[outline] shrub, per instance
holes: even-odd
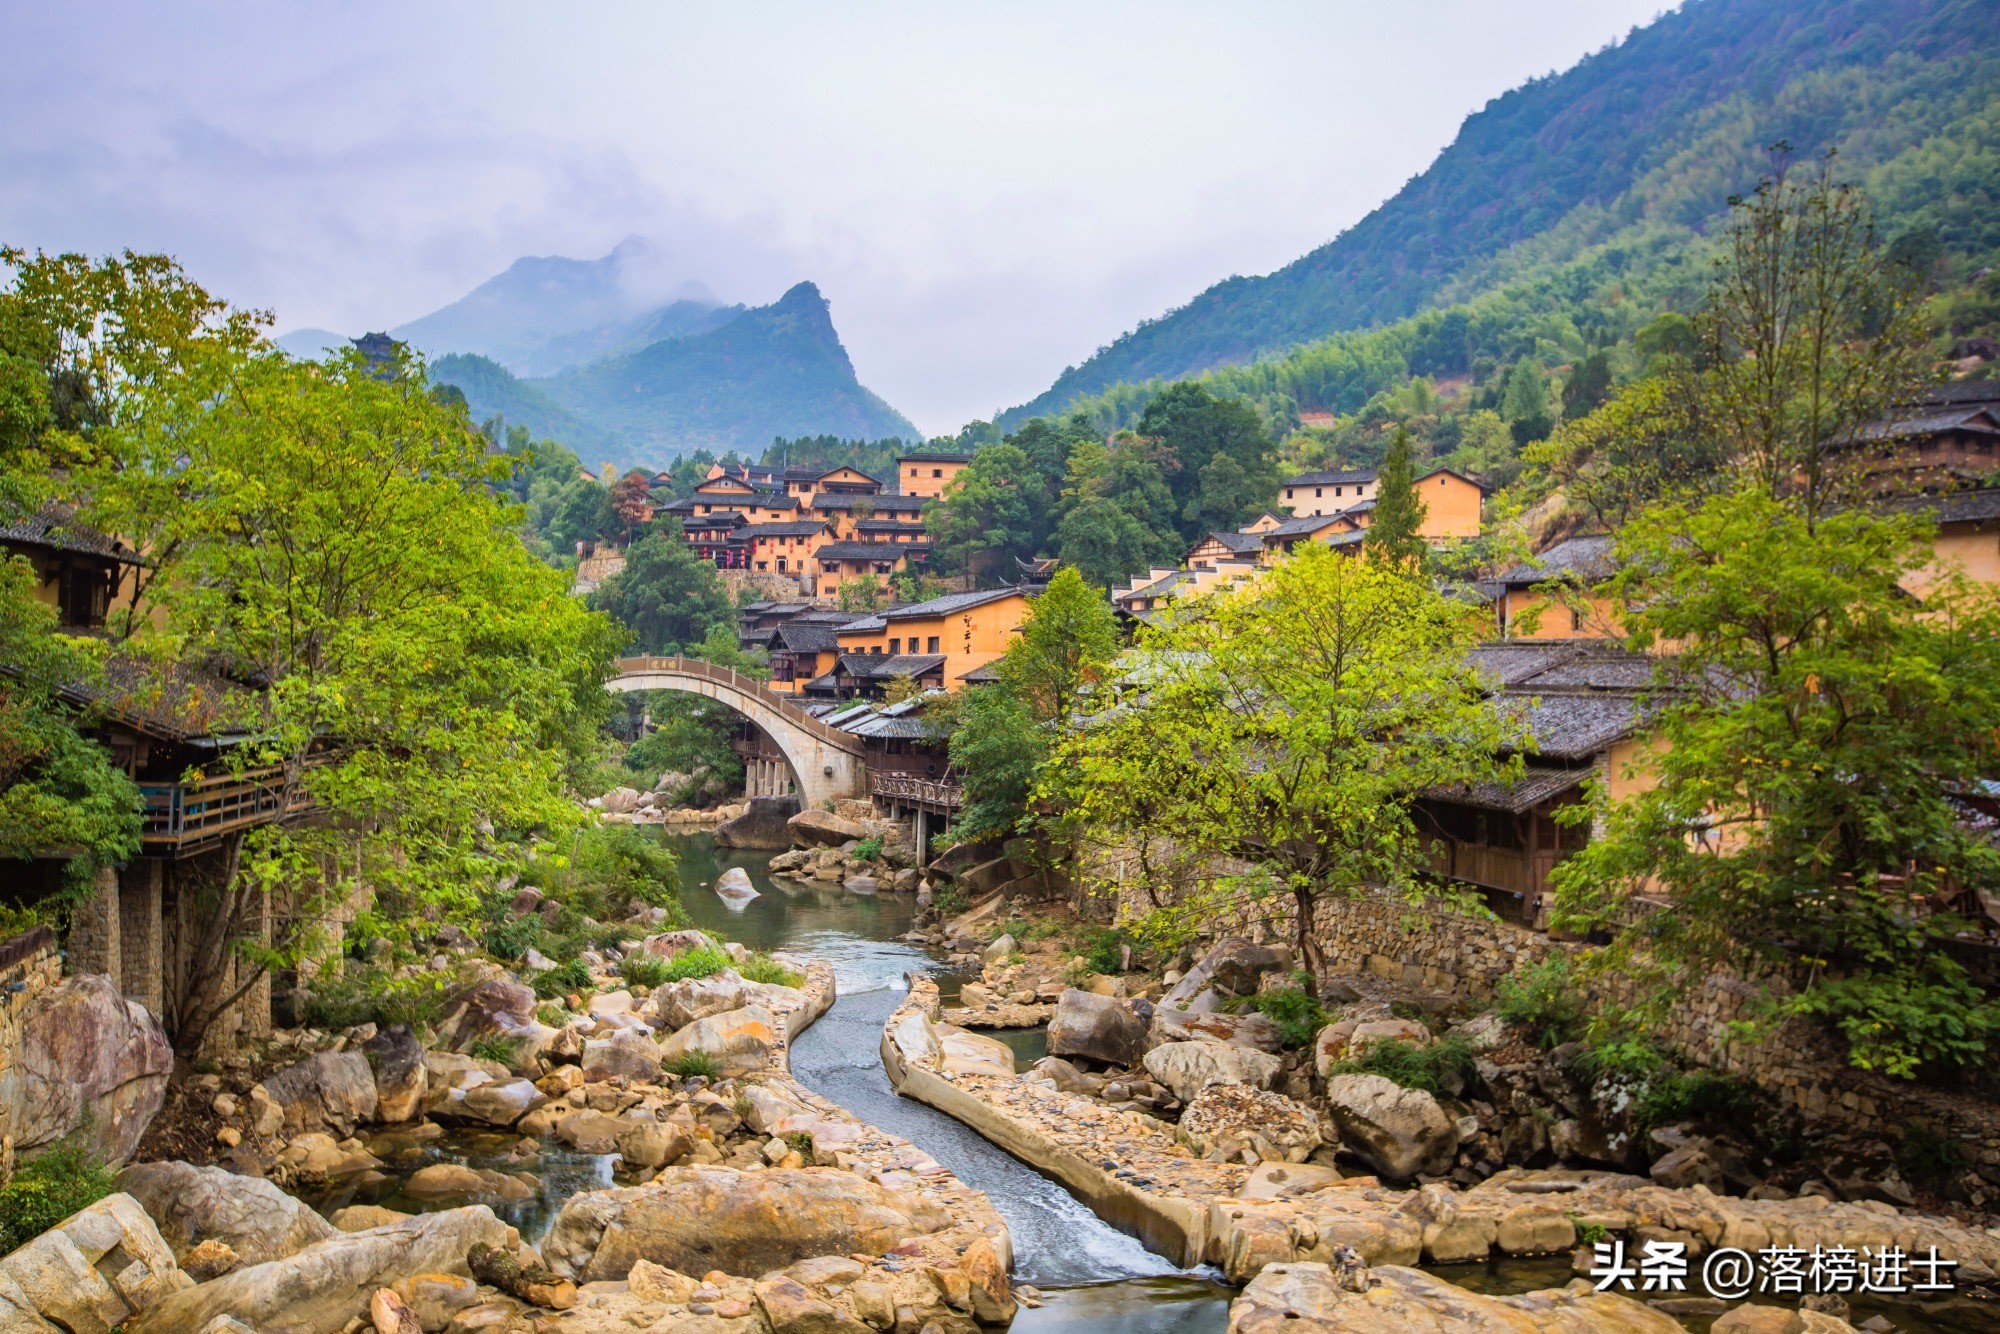
[[[682,1077],[700,1076],[713,1078],[717,1073],[718,1068],[713,1058],[705,1052],[690,1051],[665,1061],[662,1068],[667,1072]]]
[[[803,986],[805,979],[803,975],[784,966],[766,954],[756,953],[738,967],[739,974],[749,981],[797,988]]]
[[[1094,972],[1113,976],[1123,971],[1123,947],[1130,943],[1129,933],[1123,928],[1088,927],[1083,933],[1083,956]]]
[[[1954,1142],[1922,1123],[1911,1123],[1903,1129],[1895,1150],[1897,1161],[1912,1178],[1925,1185],[1937,1187],[1968,1167],[1967,1160]]]
[[[562,1027],[568,1022],[569,1012],[563,1005],[553,1002],[546,1002],[537,1006],[536,1015],[538,1021],[549,1027],[556,1028]]]
[[[482,943],[487,952],[496,958],[508,961],[518,961],[524,958],[528,949],[542,944],[544,939],[544,924],[539,916],[530,914],[511,920],[502,920],[491,923],[483,932]]]
[[[1397,1038],[1376,1042],[1357,1057],[1340,1062],[1333,1067],[1333,1073],[1362,1073],[1378,1075],[1400,1086],[1432,1093],[1448,1093],[1461,1086],[1474,1072],[1474,1059],[1469,1043],[1461,1036],[1452,1033],[1428,1045],[1420,1046]]]
[[[618,971],[627,983],[655,988],[665,984],[669,976],[669,965],[666,960],[644,955],[635,955],[621,960]]]
[[[733,960],[719,949],[711,946],[700,946],[682,953],[664,963],[660,982],[652,985],[661,985],[687,979],[708,977],[730,968]]]
[[[1641,1133],[1658,1126],[1685,1121],[1709,1121],[1721,1124],[1740,1123],[1754,1110],[1754,1097],[1747,1087],[1728,1076],[1707,1070],[1682,1071],[1665,1068],[1646,1079],[1634,1103],[1633,1118]]]
[[[513,1037],[493,1034],[480,1037],[468,1046],[467,1054],[476,1059],[496,1062],[511,1068],[518,1054],[520,1039]]]
[[[115,1173],[86,1147],[81,1129],[19,1167],[10,1182],[0,1188],[0,1251],[10,1252],[115,1190]]]
[[[404,1023],[417,1032],[434,1023],[442,1009],[445,988],[452,982],[451,974],[427,971],[403,978],[382,969],[361,967],[350,961],[341,975],[320,974],[311,980],[298,1004],[299,1018],[305,1026],[336,1030],[372,1022],[384,1027]]]
[[[1294,985],[1266,990],[1246,1000],[1245,1005],[1266,1015],[1277,1023],[1283,1044],[1290,1047],[1302,1047],[1311,1043],[1317,1033],[1328,1021],[1328,1016],[1318,1000],[1308,988],[1310,980],[1303,973],[1295,975]]]
[[[1503,1020],[1527,1029],[1531,1040],[1546,1050],[1577,1039],[1583,1032],[1587,1006],[1575,986],[1567,957],[1558,954],[1537,965],[1524,968],[1501,980],[1496,988],[1496,1011]]]
[[[858,841],[850,856],[857,861],[873,861],[880,856],[883,844],[882,836],[877,835]]]
[[[594,984],[588,967],[579,958],[571,958],[552,968],[541,971],[532,977],[530,984],[536,995],[542,999],[553,1000],[570,994],[588,992]]]

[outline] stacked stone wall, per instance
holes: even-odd
[[[40,926],[0,943],[0,1076],[12,1067],[22,1051],[21,1017],[30,1003],[58,984],[62,977],[62,961],[54,933],[47,926]]]
[[[1720,970],[1680,1000],[1660,1037],[1693,1062],[1742,1079],[1808,1119],[1895,1141],[1910,1125],[1922,1125],[1949,1141],[1983,1176],[2000,1183],[2000,1107],[1988,1099],[1911,1084],[1854,1069],[1820,1027],[1802,1020],[1760,1026],[1755,1039],[1737,1035],[1767,1011],[1772,991],[1783,987]],[[1517,924],[1377,892],[1319,903],[1315,935],[1331,973],[1373,977],[1404,987],[1426,989],[1479,1005],[1490,1002],[1501,979],[1558,955],[1576,956],[1590,948]],[[1287,903],[1266,901],[1243,907],[1208,933],[1287,942],[1294,937]],[[1586,977],[1581,983],[1586,1000],[1595,1007],[1627,1008],[1638,999],[1638,984],[1628,975]],[[1129,881],[1117,896],[1121,913],[1138,916],[1149,905]]]

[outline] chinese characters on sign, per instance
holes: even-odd
[[[1940,1257],[1934,1246],[1916,1257],[1895,1246],[1879,1248],[1815,1247],[1811,1249],[1772,1246],[1753,1252],[1727,1247],[1712,1250],[1700,1259],[1698,1275],[1701,1289],[1713,1297],[1734,1301],[1751,1295],[1796,1296],[1827,1293],[1892,1295],[1951,1291],[1957,1261]],[[1686,1292],[1694,1265],[1683,1242],[1644,1241],[1636,1257],[1629,1256],[1624,1240],[1595,1243],[1590,1274],[1598,1291]]]

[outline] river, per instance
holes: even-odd
[[[966,1182],[984,1191],[1009,1224],[1015,1250],[1016,1278],[1044,1290],[1046,1306],[1022,1312],[1012,1328],[1022,1334],[1093,1331],[1109,1334],[1198,1334],[1225,1329],[1229,1289],[1199,1274],[1189,1274],[1108,1225],[1057,1185],[941,1112],[894,1094],[880,1065],[879,1044],[883,1024],[907,991],[906,974],[938,966],[932,952],[900,939],[913,925],[914,903],[909,895],[856,895],[839,888],[811,888],[769,876],[767,854],[718,849],[708,835],[670,837],[681,858],[684,904],[697,925],[759,949],[789,949],[831,963],[839,985],[836,1005],[794,1043],[790,1059],[795,1079],[876,1126],[908,1138]],[[739,907],[727,906],[710,888],[721,871],[733,865],[744,869],[761,895]]]

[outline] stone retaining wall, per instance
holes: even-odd
[[[1732,1026],[1756,1018],[1766,989],[1731,972],[1720,971],[1682,1001],[1662,1037],[1694,1061],[1745,1080],[1807,1118],[1894,1140],[1911,1124],[1922,1124],[1957,1146],[1976,1171],[2000,1184],[2000,1109],[1987,1100],[1903,1083],[1854,1069],[1817,1024],[1790,1021],[1754,1041],[1734,1036]],[[1434,904],[1414,905],[1398,896],[1378,891],[1319,903],[1315,931],[1330,973],[1373,976],[1398,985],[1435,991],[1480,1004],[1490,1002],[1500,979],[1558,955],[1578,957],[1590,949],[1502,919],[1472,916]],[[1273,902],[1219,926],[1216,935],[1245,934],[1261,939],[1289,941],[1293,934],[1287,905]],[[1623,976],[1590,979],[1584,994],[1596,1006],[1626,1007],[1636,999],[1637,985]],[[1145,908],[1128,888],[1123,910],[1136,914]]]
[[[22,1052],[21,1017],[30,1003],[54,987],[61,979],[61,961],[54,934],[48,926],[37,926],[29,931],[0,943],[0,1076],[12,1068]]]

